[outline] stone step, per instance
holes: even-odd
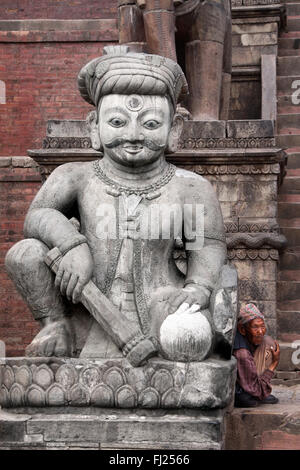
[[[300,268],[300,246],[295,246],[293,247],[289,247],[284,250],[280,255],[279,262],[279,268],[281,272],[285,270],[299,270]]]
[[[300,74],[300,56],[290,56],[288,57],[278,57],[278,61],[277,74],[279,76],[289,76],[296,75]],[[300,29],[300,21],[299,23],[299,31]]]
[[[297,384],[293,387],[279,386],[273,386],[273,394],[279,398],[279,403],[274,405],[262,405],[252,408],[234,408],[232,412],[227,414],[226,423],[226,435],[225,450],[300,450],[300,444],[299,423],[300,418],[299,401],[300,390],[297,389]]]
[[[287,148],[300,146],[300,135],[285,134],[281,134],[277,136],[276,137],[276,143],[279,147],[283,148]]]
[[[297,218],[300,216],[300,203],[299,203],[278,202],[278,217],[282,219],[289,220]]]
[[[298,75],[294,75],[282,77],[277,77],[277,92],[278,96],[283,95],[292,95],[295,89],[299,88],[299,83],[294,83],[298,81],[300,81],[300,74]],[[296,88],[293,88],[293,83]]]
[[[289,134],[290,133],[292,134],[300,132],[300,114],[296,113],[298,114],[282,114],[278,115],[277,122],[277,129],[279,134],[280,134],[282,130],[286,130],[285,134]]]
[[[15,449],[76,450],[110,450],[113,456],[112,450],[130,450],[134,451],[151,449],[172,450],[220,450],[222,446],[223,410],[209,410],[203,413],[197,409],[197,417],[192,409],[190,414],[177,410],[159,412],[163,410],[147,410],[142,414],[140,409],[136,412],[126,409],[119,411],[115,409],[98,409],[95,413],[92,407],[85,407],[80,411],[66,412],[62,406],[53,414],[46,406],[41,413],[32,413],[27,409],[17,413],[0,410],[0,449]],[[100,467],[103,462],[100,457]],[[108,468],[108,464],[103,466]],[[131,466],[132,461],[127,468]]]
[[[287,19],[287,30],[290,31],[299,31],[300,29],[300,17],[299,15],[295,15],[293,16],[288,16]]]
[[[296,337],[300,335],[300,311],[285,311],[277,310],[277,323],[280,339],[284,340],[285,339],[288,343],[288,335],[289,337],[289,342],[293,343],[292,342],[297,339]]]
[[[282,232],[286,237],[288,242],[288,246],[290,247],[299,246],[300,244],[300,228],[296,227],[291,227],[293,228],[287,227],[282,227]]]
[[[298,15],[299,17],[300,13],[300,3],[290,3],[286,5],[286,13],[288,17],[290,16],[294,16]]]

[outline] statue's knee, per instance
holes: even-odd
[[[25,239],[18,242],[10,248],[6,255],[5,260],[5,265],[8,273],[16,273],[21,269],[28,268],[32,269],[36,263],[43,262],[44,257],[48,250],[45,244],[35,239]]]

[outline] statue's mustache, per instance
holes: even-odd
[[[123,138],[117,138],[105,144],[106,147],[110,149],[126,143],[132,143],[134,142],[144,146],[150,149],[150,150],[157,151],[162,149],[166,146],[164,145],[160,145],[156,144],[152,139],[146,138],[142,141],[138,140],[129,142],[131,141],[128,140]]]

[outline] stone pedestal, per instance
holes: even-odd
[[[4,408],[0,412],[0,449],[46,449],[50,448],[81,449],[222,449],[224,445],[224,420],[226,412],[232,407],[233,393],[236,373],[234,357],[226,362],[216,357],[199,363],[176,363],[159,359],[152,359],[143,367],[134,368],[124,359],[96,360],[45,358],[6,358],[0,366],[0,405]]]
[[[233,392],[235,379],[235,366],[236,362],[234,358],[226,361],[213,357],[202,362],[182,363],[153,358],[144,367],[132,367],[126,359],[92,359],[26,358],[6,358],[0,366],[1,379],[0,394],[0,405],[6,408],[27,407],[54,407],[58,406],[69,407],[86,406],[126,408],[169,408],[178,409],[183,408],[200,409],[224,408],[230,404]]]
[[[193,450],[221,450],[224,446],[224,422],[225,410],[212,410],[208,411],[194,410],[131,410],[88,408],[82,407],[61,409],[55,408],[18,409],[0,411],[0,449],[33,449],[37,450],[58,449],[79,449],[108,450],[120,449],[143,450],[151,449],[160,450],[167,449],[174,450],[178,449]]]

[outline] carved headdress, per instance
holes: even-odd
[[[109,46],[104,48],[104,55],[91,61],[82,68],[78,76],[78,86],[82,97],[89,103],[97,107],[101,97],[110,94],[140,94],[169,96],[175,111],[177,102],[183,96],[188,93],[188,86],[184,75],[179,65],[171,59],[156,55],[130,52],[128,46]]]

